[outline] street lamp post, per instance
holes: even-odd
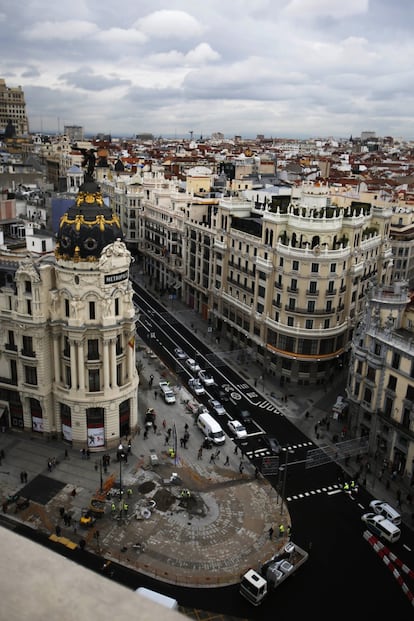
[[[293,453],[293,451],[286,450],[285,462],[284,465],[279,468],[279,470],[283,470],[283,477],[281,495],[281,513],[280,511],[281,517],[283,514],[284,506],[284,502],[286,486],[287,473],[288,463],[288,457],[290,453]]]

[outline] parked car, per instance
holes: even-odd
[[[209,406],[213,412],[217,415],[222,415],[226,414],[226,411],[222,404],[217,400],[215,399],[210,399],[208,402]]]
[[[195,395],[199,396],[205,393],[205,389],[203,385],[201,383],[199,379],[195,378],[191,378],[188,382],[189,387]]]
[[[186,360],[188,357],[186,353],[180,348],[178,348],[178,347],[174,349],[174,356],[179,360]]]
[[[202,383],[206,386],[210,386],[214,384],[215,382],[213,376],[208,373],[208,372],[204,370],[200,370],[198,373],[198,376]]]
[[[241,422],[236,419],[235,419],[228,421],[227,427],[228,425],[229,430],[235,437],[239,439],[243,438],[247,436],[247,431],[245,427]]]
[[[192,358],[188,358],[185,360],[185,364],[190,371],[194,373],[198,373],[201,369],[201,368],[197,362]]]

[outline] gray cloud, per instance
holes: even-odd
[[[9,86],[21,85],[25,92],[31,130],[55,129],[62,122],[82,124],[88,134],[102,131],[125,135],[147,130],[157,134],[188,135],[189,130],[205,135],[218,130],[226,134],[299,136],[320,135],[348,136],[367,129],[374,130],[380,135],[394,134],[414,138],[414,123],[412,115],[414,42],[412,35],[414,4],[405,0],[268,0],[206,0],[202,3],[185,0],[126,0],[120,5],[93,0],[65,0],[52,4],[47,0],[26,0],[24,8],[10,3],[0,8],[0,49],[4,78]]]

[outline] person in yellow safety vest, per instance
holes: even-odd
[[[168,450],[168,453],[170,457],[174,457],[175,456],[175,452],[173,448],[171,446]]]
[[[346,482],[343,487],[343,489],[345,492],[349,492],[349,486],[348,482]]]
[[[281,537],[283,536],[285,532],[285,528],[283,524],[280,524],[279,527],[279,536]]]
[[[350,484],[351,489],[354,489],[355,487],[355,482],[353,479]]]
[[[132,490],[130,487],[127,491],[127,495],[130,496],[132,495]]]
[[[123,505],[123,509],[125,513],[128,513],[128,508],[129,508],[127,503],[124,503]]]
[[[111,505],[111,511],[114,512],[116,511],[116,506],[114,502],[112,502]]]

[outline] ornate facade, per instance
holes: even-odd
[[[118,217],[104,204],[98,187],[92,179],[87,179],[80,189],[76,202],[62,218],[54,256],[48,255],[35,259],[3,258],[0,262],[0,320],[1,324],[0,399],[3,426],[63,439],[76,447],[98,449],[117,446],[121,438],[137,429],[137,403],[139,379],[135,363],[135,311],[129,274],[131,256],[124,243]]]

